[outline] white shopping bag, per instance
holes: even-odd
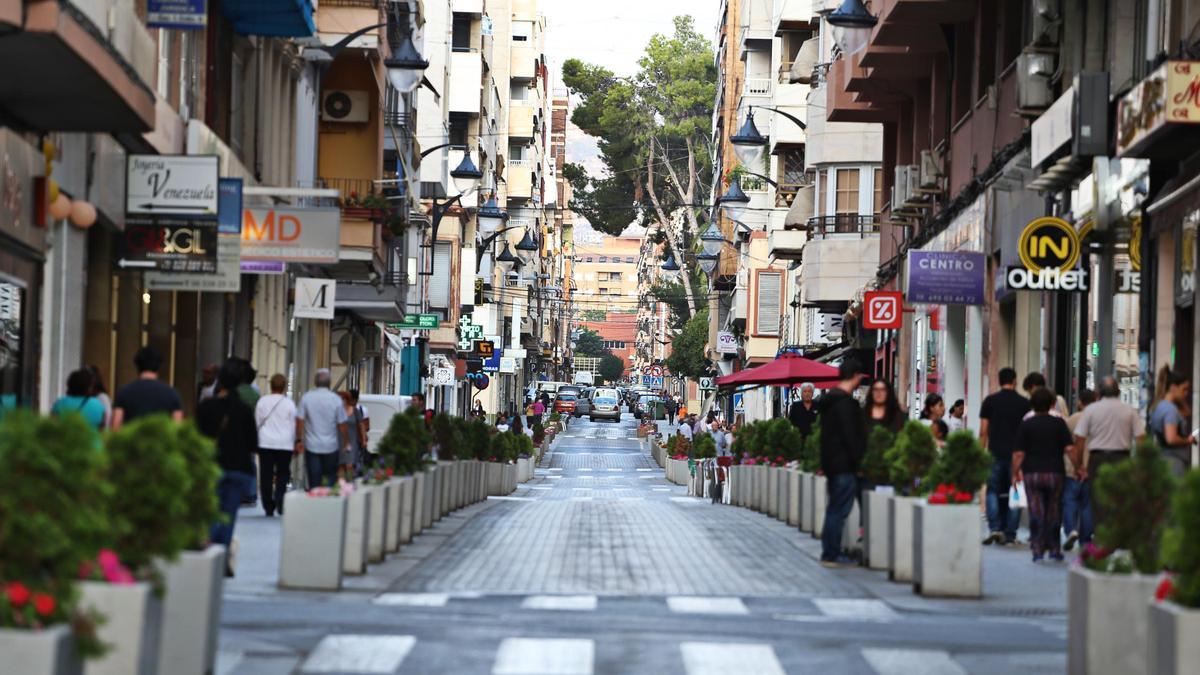
[[[1026,490],[1023,481],[1018,481],[1011,487],[1008,505],[1010,509],[1023,508],[1027,508],[1028,504]]]

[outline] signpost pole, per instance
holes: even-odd
[[[1096,190],[1100,193],[1094,201],[1095,226],[1094,231],[1101,243],[1098,258],[1098,277],[1095,281],[1097,304],[1097,322],[1096,339],[1099,349],[1095,364],[1095,386],[1099,385],[1100,378],[1113,374],[1114,350],[1114,326],[1113,317],[1115,269],[1111,241],[1112,224],[1109,219],[1109,201],[1117,196],[1108,193],[1109,177],[1109,160],[1105,157],[1097,157],[1093,159]],[[1080,312],[1086,316],[1088,309],[1087,296],[1083,296],[1080,303]],[[1080,337],[1086,343],[1086,333]],[[1081,372],[1080,376],[1081,382],[1085,374]]]

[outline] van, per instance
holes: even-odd
[[[366,411],[370,421],[368,436],[368,452],[377,453],[376,447],[390,425],[393,416],[399,414],[408,409],[411,403],[412,397],[407,395],[377,395],[365,394],[360,396],[359,403]]]

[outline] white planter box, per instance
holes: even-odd
[[[752,500],[752,507],[755,511],[763,513],[767,511],[769,494],[767,476],[769,468],[764,465],[754,465],[752,472],[753,477]]]
[[[815,483],[815,474],[807,472],[801,472],[800,499],[801,497],[800,531],[811,534],[814,530],[815,512],[813,496]]]
[[[466,496],[467,474],[468,467],[464,461],[455,461],[455,478],[452,505],[454,510],[460,509],[467,503]]]
[[[165,585],[165,592],[162,599],[162,616],[158,668],[158,673],[211,673],[214,667],[224,578],[226,552],[223,545],[211,545],[204,551],[184,551],[174,563],[165,563],[161,566]]]
[[[439,495],[438,490],[438,478],[435,466],[428,466],[423,471],[425,477],[422,513],[422,530],[430,528],[438,517],[436,513],[436,506]]]
[[[359,487],[366,492],[369,503],[368,516],[367,549],[367,560],[371,563],[378,563],[383,561],[386,538],[388,505],[387,500],[387,491],[384,485],[372,485]]]
[[[367,565],[369,520],[370,516],[371,504],[367,490],[360,487],[347,497],[346,521],[343,558],[343,573],[357,575],[365,573]]]
[[[767,495],[767,499],[765,513],[772,517],[777,517],[779,512],[779,481],[778,477],[781,471],[778,467],[766,467]]]
[[[977,598],[982,596],[982,526],[978,504],[946,505],[931,505],[922,501],[916,504],[913,526],[913,590],[925,596]]]
[[[777,519],[783,522],[787,522],[789,504],[788,487],[788,478],[789,472],[787,468],[783,467],[775,468],[775,478],[777,486],[777,498],[776,511],[774,514]]]
[[[827,480],[825,476],[821,475],[814,475],[812,495],[813,525],[812,535],[816,538],[820,538],[823,533],[827,501],[828,497],[827,490]]]
[[[402,485],[401,479],[393,477],[383,487],[385,492],[386,516],[384,547],[385,552],[390,553],[398,551],[400,545],[401,537]]]
[[[445,462],[438,461],[436,465],[434,476],[434,481],[435,485],[432,518],[432,522],[437,522],[445,515],[446,509],[448,486],[447,477],[448,479],[449,470]]]
[[[1149,649],[1157,647],[1149,641],[1150,612],[1148,606],[1153,600],[1158,580],[1156,576],[1136,574],[1114,575],[1095,572],[1086,568],[1073,566],[1068,573],[1068,672],[1072,675],[1145,675],[1148,671]],[[1193,634],[1191,642],[1194,649],[1198,637]]]
[[[864,516],[864,537],[863,541],[864,557],[868,568],[878,570],[886,570],[890,568],[890,538],[889,517],[892,493],[888,491],[865,490],[863,494]]]
[[[282,522],[279,585],[285,588],[324,590],[337,590],[341,588],[347,511],[347,497],[309,497],[304,491],[290,491],[285,496],[285,510]]]
[[[889,577],[892,581],[907,583],[913,582],[913,551],[915,512],[918,504],[925,501],[918,497],[910,497],[894,496],[888,505],[889,555],[890,566]]]
[[[503,465],[497,462],[486,462],[486,474],[487,494],[490,496],[501,496],[503,493]]]
[[[154,596],[151,586],[146,583],[122,585],[85,581],[80,583],[80,606],[99,612],[105,619],[98,628],[97,637],[111,648],[102,658],[87,660],[83,671],[89,675],[152,675],[157,672],[162,618],[162,602]]]
[[[517,480],[516,481],[517,472],[517,468],[515,464],[503,464],[505,490],[503,494],[510,494],[516,490]]]
[[[787,509],[786,520],[789,526],[796,527],[800,527],[801,517],[801,483],[802,473],[797,469],[790,469],[786,472],[787,482]]]
[[[414,515],[416,503],[415,496],[417,484],[417,478],[413,476],[406,476],[399,479],[400,485],[400,491],[399,536],[400,544],[406,544],[411,543],[414,530]]]
[[[1171,602],[1150,603],[1149,610],[1148,672],[1152,675],[1194,675],[1200,672],[1200,610],[1185,608]]]
[[[80,675],[83,671],[83,663],[75,654],[74,640],[70,628],[64,625],[56,625],[37,631],[10,629],[0,629],[0,655],[2,655],[5,671],[25,675]]]
[[[427,477],[423,470],[412,475],[413,483],[413,512],[411,529],[411,534],[414,536],[420,533],[424,528],[424,514],[425,510]]]

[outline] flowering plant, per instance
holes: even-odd
[[[1133,560],[1128,551],[1106,548],[1093,542],[1088,542],[1082,549],[1077,562],[1087,568],[1098,572],[1127,574],[1133,572]]]
[[[927,500],[929,504],[969,504],[973,499],[973,493],[961,490],[952,484],[939,484]]]
[[[746,456],[742,458],[742,465],[751,466],[757,465],[759,461],[758,458],[750,456]]]
[[[94,561],[82,561],[79,570],[79,578],[83,580],[100,581],[121,585],[133,584],[135,580],[129,569],[123,565],[115,552],[110,549],[102,549]]]
[[[310,497],[327,497],[348,496],[354,493],[355,489],[355,483],[347,481],[343,478],[339,478],[337,482],[332,486],[322,486],[310,488],[307,493]]]
[[[1173,579],[1169,576],[1165,576],[1160,582],[1156,588],[1155,595],[1156,602],[1162,602],[1171,598],[1175,593],[1176,588]]]

